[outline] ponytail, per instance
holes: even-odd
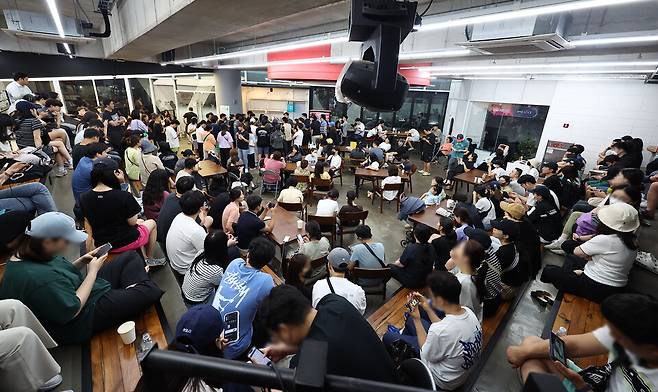
[[[490,267],[488,263],[485,260],[481,265],[476,271],[476,274],[472,276],[471,280],[472,279],[476,287],[477,291],[478,298],[482,303],[487,296],[486,281],[486,276]]]

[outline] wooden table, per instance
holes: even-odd
[[[398,328],[404,328],[405,319],[404,314],[407,310],[405,306],[408,300],[408,296],[412,291],[406,288],[401,288],[396,292],[394,296],[372,314],[367,320],[380,338],[386,333],[389,324],[393,325]]]
[[[297,168],[298,167],[297,162],[287,162],[285,168],[284,166],[283,171],[289,173],[293,173]]]
[[[270,211],[270,215],[274,221],[272,230],[268,235],[271,241],[273,241],[280,248],[282,260],[282,270],[286,271],[283,265],[285,262],[285,250],[287,244],[297,242],[297,234],[306,235],[305,226],[301,230],[297,228],[297,222],[301,218],[294,212],[288,211],[279,206],[277,206]],[[290,238],[286,241],[283,241],[287,235]]]
[[[455,193],[462,185],[466,187],[466,192],[469,199],[471,198],[469,189],[470,185],[479,185],[478,179],[482,177],[485,173],[484,171],[477,169],[472,169],[470,171],[456,175],[454,178],[456,184],[455,187]]]
[[[273,271],[269,265],[267,265],[262,268],[262,272],[269,274],[272,278],[276,287],[277,286],[284,284],[284,282],[282,278]]]
[[[339,153],[339,155],[344,156],[345,154],[349,154],[352,150],[349,146],[339,146],[337,149]]]
[[[365,168],[360,167],[355,169],[356,185],[356,192],[358,196],[360,185],[361,185],[359,179],[364,177],[368,178],[372,178],[378,184],[380,180],[388,177],[388,169],[382,168],[376,171]],[[400,173],[400,176],[403,182],[409,180],[409,174]]]
[[[440,207],[447,209],[447,199],[441,201],[440,205],[432,205],[426,206],[426,209],[418,213],[410,215],[408,219],[415,224],[423,224],[431,228],[433,231],[438,233],[438,224],[440,215],[436,214],[436,210]]]
[[[225,175],[228,173],[226,169],[220,165],[210,160],[203,160],[198,163],[199,173],[204,179],[215,176],[221,175]]]

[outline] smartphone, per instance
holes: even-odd
[[[94,257],[98,257],[97,258],[101,257],[105,255],[112,249],[112,245],[109,243],[105,243],[107,244],[102,245],[94,255]]]
[[[303,238],[301,234],[297,234],[297,240],[300,242],[304,242]]]
[[[558,361],[562,363],[563,365],[567,366],[565,351],[565,345],[563,340],[558,337],[555,333],[551,332],[550,341],[550,356],[552,360]]]
[[[251,362],[255,364],[266,365],[266,366],[270,364],[271,360],[264,355],[264,353],[257,348],[256,347],[252,347],[248,353],[248,355],[247,355]]]
[[[228,340],[228,342],[234,342],[238,340],[239,336],[239,311],[233,311],[225,314],[224,319],[224,338]]]
[[[268,201],[267,207],[271,209],[275,207],[275,203],[271,201],[269,203]]]
[[[407,307],[409,311],[411,311],[416,307],[418,306],[419,302],[414,296],[406,305],[406,307]]]

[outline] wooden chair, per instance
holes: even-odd
[[[383,268],[369,269],[356,267],[351,270],[351,276],[358,285],[358,279],[374,279],[381,280],[381,283],[375,285],[361,286],[366,294],[367,295],[382,295],[382,300],[385,300],[386,296],[386,285],[392,276],[391,268]]]
[[[390,201],[387,200],[390,205],[391,201],[396,201],[396,211],[399,211],[400,207],[401,199],[404,187],[404,183],[397,184],[386,184],[382,187],[376,190],[375,191],[372,200],[372,204],[374,204],[374,200],[377,195],[380,197],[380,213],[383,213],[383,207],[384,201],[383,192],[388,191],[397,191],[396,197]]]
[[[359,225],[344,226],[344,222],[359,222],[359,224],[364,225],[366,220],[368,216],[369,210],[363,210],[365,211],[353,212],[346,212],[338,216],[339,220],[338,225],[338,233],[340,237],[341,246],[343,246],[343,238],[344,234],[350,234],[354,233],[356,228]]]
[[[311,182],[310,191],[309,190],[310,201],[317,196],[320,196],[317,198],[324,198],[327,194],[329,190],[333,188],[333,183],[332,179],[326,180],[320,178],[314,177]],[[319,190],[318,188],[323,189],[327,190]]]
[[[295,203],[277,202],[277,205],[288,211],[293,212],[299,212],[301,213],[301,217],[303,220],[306,214],[306,208],[304,204],[302,203]]]
[[[408,179],[403,179],[403,183],[406,182],[408,182],[410,194],[411,193],[413,192],[413,187],[412,180],[413,176],[417,171],[418,167],[414,164],[413,163],[410,171],[408,174]]]
[[[307,221],[316,221],[320,226],[322,230],[323,235],[328,234],[330,235],[330,239],[332,246],[335,242],[336,238],[336,226],[337,220],[336,216],[319,216],[315,215],[307,214]]]
[[[306,286],[311,286],[318,281],[327,277],[328,273],[326,267],[328,260],[326,255],[316,259],[311,260],[311,271],[316,271],[322,268],[324,269],[322,273],[314,276],[310,279],[308,279],[305,283]]]
[[[332,170],[331,173],[332,180],[339,177],[341,186],[343,185],[343,180],[342,173],[344,165],[344,162],[341,162],[341,166],[337,169]]]

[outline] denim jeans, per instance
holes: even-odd
[[[249,149],[238,149],[238,155],[239,159],[243,162],[244,166],[244,171],[248,173],[249,162],[248,158],[249,154]]]
[[[58,210],[48,189],[42,183],[28,183],[30,184],[17,185],[0,191],[0,210],[3,209],[13,211],[26,211],[28,212],[35,211],[39,214]]]

